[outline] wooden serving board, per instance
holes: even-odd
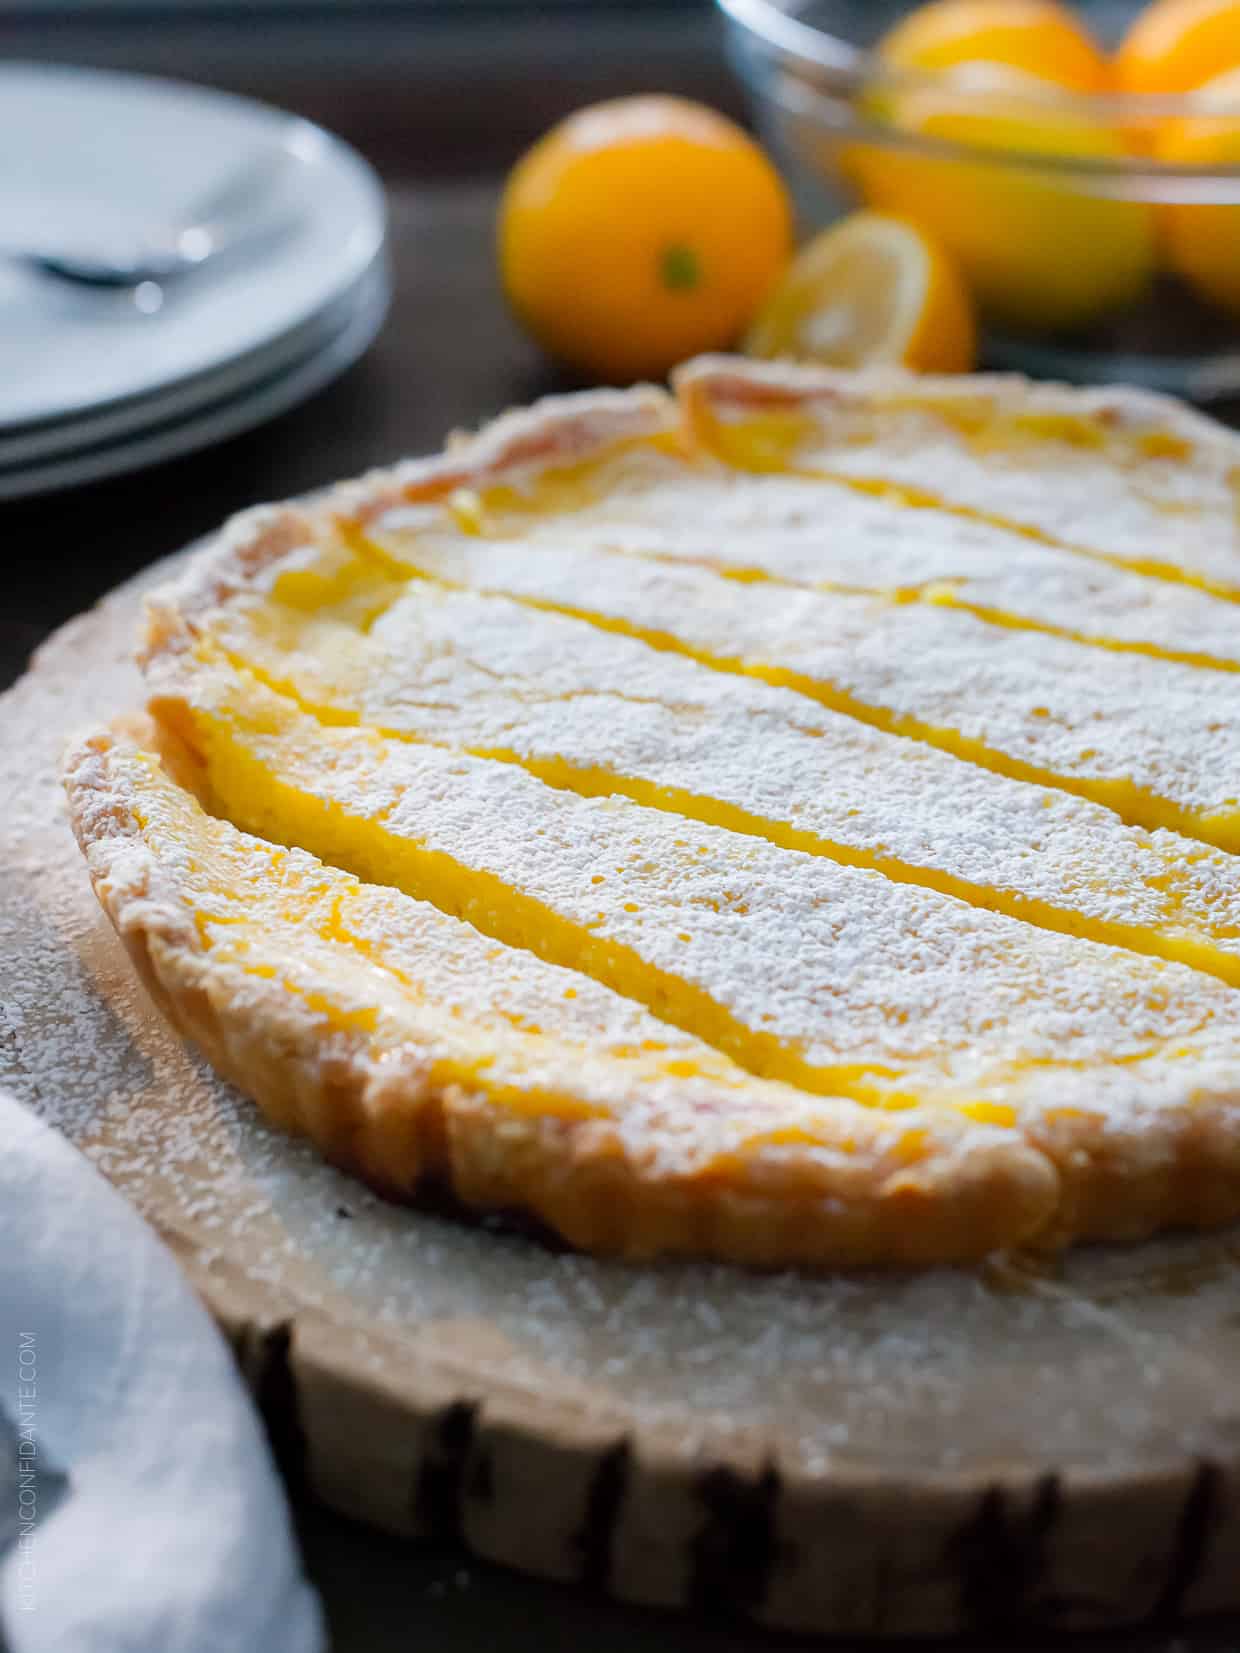
[[[167,563],[59,631],[0,705],[0,1080],[67,1131],[167,1238],[231,1339],[293,1474],[334,1508],[402,1534],[458,1535],[475,1552],[547,1577],[586,1581],[620,1597],[809,1631],[939,1632],[1012,1623],[1095,1626],[1240,1606],[1240,1234],[1082,1252],[1057,1269],[831,1277],[763,1276],[714,1265],[630,1267],[560,1253],[502,1228],[388,1205],[262,1124],[254,1107],[217,1080],[154,1013],[94,899],[64,818],[56,765],[67,735],[137,704],[141,690],[128,654],[141,587],[169,574]]]

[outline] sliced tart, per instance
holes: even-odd
[[[590,393],[511,415],[437,459],[378,473],[312,503],[249,513],[150,603],[140,655],[149,691],[150,737],[89,736],[67,760],[71,813],[101,899],[167,1013],[278,1123],[308,1133],[332,1159],[400,1197],[436,1181],[472,1207],[529,1212],[577,1247],[632,1256],[687,1252],[767,1264],[931,1263],[1240,1216],[1240,444],[1177,405],[1129,392],[1078,393],[1011,380],[924,381],[701,361],[682,372],[676,392]]]

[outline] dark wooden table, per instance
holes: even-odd
[[[561,7],[530,7],[531,19],[514,25],[510,6],[485,19],[413,21],[386,11],[312,21],[291,17],[260,25],[244,19],[151,24],[139,18],[9,21],[3,38],[7,53],[173,73],[256,94],[331,125],[375,160],[388,182],[396,295],[387,327],[367,357],[301,409],[216,448],[127,478],[0,509],[7,565],[0,607],[0,688],[19,674],[30,651],[50,630],[148,562],[210,531],[228,514],[263,499],[290,496],[404,454],[432,450],[453,427],[467,426],[565,384],[512,325],[497,289],[491,245],[498,182],[505,166],[551,119],[584,101],[633,89],[669,89],[739,108],[708,12],[636,1],[590,22]],[[740,1653],[764,1640],[741,1626],[733,1633],[625,1608],[490,1568],[452,1549],[403,1545],[305,1506],[297,1515],[310,1570],[324,1596],[337,1653],[388,1653],[432,1646],[441,1653],[526,1653],[588,1644],[597,1653],[642,1646],[691,1653]],[[1071,1644],[1036,1632],[1003,1645],[1049,1651],[1077,1645],[1149,1653],[1238,1653],[1239,1621],[1180,1633],[1164,1628]],[[772,1647],[808,1646],[781,1638]]]

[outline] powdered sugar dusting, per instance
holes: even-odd
[[[1240,443],[1234,432],[1170,398],[1124,386],[1083,390],[1011,376],[921,377],[895,372],[853,377],[823,369],[700,358],[677,373],[677,387],[690,418],[703,426],[787,408],[809,416],[796,448],[797,464],[819,465],[841,476],[913,487],[951,506],[980,511],[1122,565],[1140,567],[1152,563],[1240,594],[1240,515],[1237,511]]]
[[[621,946],[667,977],[668,1015],[676,1022],[675,983],[687,983],[807,1067],[799,1082],[829,1094],[854,1071],[867,1083],[914,1084],[929,1095],[1063,1101],[1063,1066],[1090,1063],[1092,1084],[1116,1100],[1102,1073],[1109,1063],[1129,1064],[1121,1093],[1132,1107],[1177,1100],[1207,1073],[1226,1072],[1234,1051],[1234,991],[1194,971],[1038,930],[939,894],[700,823],[690,824],[618,798],[586,799],[550,788],[515,766],[319,724],[256,683],[241,683],[232,670],[191,666],[181,688],[192,711],[211,720],[203,736],[211,779],[231,817],[280,839],[291,837],[373,879],[406,841],[500,880],[593,937]],[[233,784],[223,755],[217,771],[211,745],[216,720],[235,746],[288,786],[332,805],[331,826],[263,812],[261,779],[248,765]],[[381,824],[374,852],[353,848],[348,823]]]
[[[989,523],[925,505],[911,518],[910,507],[896,498],[859,492],[841,483],[795,475],[739,473],[705,457],[652,460],[634,457],[614,466],[609,491],[562,514],[489,513],[488,531],[519,539],[535,549],[595,547],[709,566],[751,578],[755,571],[788,583],[884,595],[906,602],[980,608],[986,614],[1092,638],[1240,664],[1240,633],[1234,605],[1194,587],[1155,580]],[[429,507],[395,507],[381,518],[379,528],[401,537],[435,527]]]
[[[1099,924],[1098,938],[1122,942],[1106,926],[1145,929],[1131,944],[1157,944],[1167,930],[1200,938],[1230,980],[1240,960],[1240,861],[1169,833],[1128,828],[1112,811],[1064,792],[1015,781],[914,741],[888,734],[752,678],[721,673],[577,619],[475,592],[446,590],[415,580],[364,635],[328,605],[275,630],[240,603],[215,618],[216,629],[234,651],[329,717],[357,717],[372,726],[471,751],[507,750],[554,778],[557,760],[576,769],[568,783],[619,792],[633,778],[653,788],[675,788],[682,812],[718,801],[748,813],[748,828],[787,843],[802,832],[829,846],[972,882],[979,903],[1002,891],[1024,903],[1045,903],[1066,924],[1080,915]],[[509,568],[524,569],[525,557],[515,546]],[[575,555],[539,549],[538,559]]]
[[[476,588],[563,606],[676,640],[684,648],[752,670],[789,674],[897,718],[953,732],[1013,761],[1086,785],[1128,780],[1181,809],[1209,811],[1236,807],[1235,775],[1240,772],[1240,676],[1098,649],[1060,638],[993,625],[967,612],[852,594],[728,581],[696,565],[635,559],[587,545],[531,551],[530,539],[493,541],[442,533],[395,545],[417,567]]]

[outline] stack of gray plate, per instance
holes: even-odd
[[[381,325],[389,300],[383,192],[375,175],[355,152],[317,127],[249,101],[165,81],[60,67],[0,65],[0,153],[23,161],[0,175],[0,499],[11,499],[126,472],[223,439],[284,411],[325,385],[363,352]],[[31,249],[133,247],[162,224],[184,223],[192,204],[235,193],[237,182],[258,177],[244,234],[190,273],[115,287],[90,286],[50,274],[23,256]]]

